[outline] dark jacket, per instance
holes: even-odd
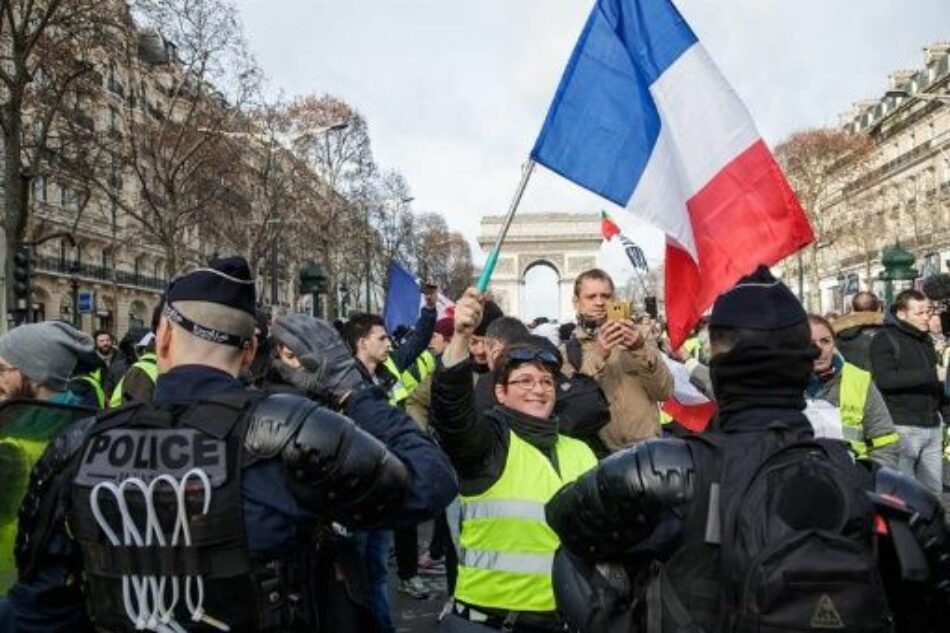
[[[937,376],[937,356],[928,333],[919,330],[889,314],[882,330],[873,340],[870,347],[871,371],[875,383],[883,396],[895,425],[926,427],[933,427],[939,424],[938,412],[943,398],[943,387]]]
[[[479,408],[486,393],[482,387],[481,395],[477,397],[473,379],[473,364],[470,359],[448,368],[440,363],[433,377],[432,392],[432,425],[438,434],[441,447],[448,455],[459,476],[460,494],[468,496],[485,492],[499,479],[505,467],[509,445],[509,430],[542,452],[557,468],[554,447],[557,441],[558,429],[556,420],[541,420],[515,412],[494,403],[485,408]],[[479,384],[489,380],[490,373],[480,377]]]
[[[412,366],[418,356],[427,350],[431,340],[437,318],[437,309],[422,307],[420,315],[411,334],[390,354],[400,372]]]
[[[848,362],[867,371],[871,371],[870,352],[871,341],[874,337],[883,327],[883,314],[876,312],[853,312],[834,320],[833,324],[836,347]]]
[[[383,394],[376,388],[367,388],[349,398],[345,412],[358,426],[384,443],[410,471],[411,481],[398,511],[388,516],[375,518],[384,527],[414,525],[432,518],[446,507],[458,491],[451,465],[432,440],[417,430],[411,419],[389,406]],[[279,458],[259,461],[247,467],[242,478],[242,504],[248,550],[252,553],[281,551],[297,543],[302,530],[315,524],[321,512],[320,508],[304,506],[289,488],[287,467]],[[75,559],[77,546],[62,530],[56,529],[48,551],[43,555],[46,562],[35,580],[16,584],[9,594],[20,633],[46,633],[54,631],[87,631],[88,627],[83,611],[82,597],[68,580],[67,562]],[[245,387],[231,375],[209,367],[192,365],[178,367],[158,377],[153,402],[158,406],[244,391]]]

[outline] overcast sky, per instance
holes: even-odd
[[[594,2],[590,0],[237,0],[252,48],[274,88],[289,94],[329,93],[348,101],[368,119],[375,157],[381,168],[398,170],[408,179],[416,210],[441,212],[452,226],[474,240],[481,215],[505,212],[575,40]],[[793,130],[836,123],[837,115],[858,99],[882,96],[890,71],[923,65],[922,46],[950,38],[950,0],[678,0],[674,2],[749,108],[765,140],[773,146]],[[612,206],[539,167],[522,202],[522,213],[545,211],[595,211]],[[643,241],[651,261],[661,256],[660,236],[630,222],[625,227],[632,238]]]

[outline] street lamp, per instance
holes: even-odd
[[[327,292],[327,278],[320,264],[310,259],[299,272],[300,287],[302,294],[312,294],[311,313],[312,316],[318,316],[318,307],[319,296]]]
[[[885,282],[885,302],[888,306],[893,302],[895,281],[898,282],[899,291],[911,286],[914,280],[920,276],[919,272],[914,268],[915,258],[911,253],[901,247],[898,242],[891,248],[884,251],[882,258],[883,271],[879,274],[879,279]]]

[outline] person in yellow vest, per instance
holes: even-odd
[[[108,396],[106,389],[106,379],[107,369],[101,358],[94,352],[79,354],[73,373],[67,387],[70,392],[79,398],[81,405],[101,410],[107,406]]]
[[[432,422],[460,480],[461,523],[458,577],[454,594],[455,603],[441,623],[441,632],[478,630],[472,627],[510,631],[560,631],[552,585],[551,566],[560,541],[545,521],[544,505],[560,488],[596,465],[597,459],[585,443],[559,434],[557,418],[552,415],[556,398],[556,377],[561,361],[556,353],[532,342],[513,343],[502,350],[495,363],[494,391],[498,404],[482,411],[475,404],[469,343],[482,312],[482,296],[471,288],[455,306],[455,333],[432,379]]]
[[[117,408],[131,402],[149,402],[158,376],[157,358],[154,349],[154,335],[149,331],[136,347],[137,353],[139,353],[138,360],[132,365],[113,390],[109,403],[109,408]]]
[[[881,464],[898,468],[900,438],[883,398],[872,380],[870,373],[848,362],[836,352],[834,331],[830,322],[821,316],[812,314],[809,318],[812,341],[821,352],[814,362],[814,372],[806,391],[806,415],[814,427],[816,436],[841,438],[849,443],[856,457],[870,459]]]
[[[43,452],[49,440],[78,417],[70,414],[74,410],[82,417],[90,416],[91,410],[80,407],[80,398],[67,389],[69,377],[73,372],[78,355],[94,351],[91,337],[62,322],[43,322],[19,326],[0,338],[0,402],[27,400],[47,401],[61,406],[64,415],[46,415],[46,411],[31,411],[4,424],[0,429],[0,595],[4,595],[16,579],[14,552],[19,507],[27,488],[30,471]]]

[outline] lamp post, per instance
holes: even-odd
[[[322,311],[318,310],[318,303],[320,295],[326,293],[327,289],[327,278],[320,264],[310,259],[303,267],[299,273],[300,286],[302,294],[308,294],[312,295],[311,309],[311,316],[317,317],[318,316],[322,317]]]
[[[915,260],[914,255],[902,248],[898,242],[892,247],[884,251],[882,258],[883,271],[879,274],[879,279],[885,282],[885,304],[890,306],[894,298],[895,282],[897,282],[897,290],[901,291],[911,286],[914,280],[920,276],[919,272],[913,267]]]

